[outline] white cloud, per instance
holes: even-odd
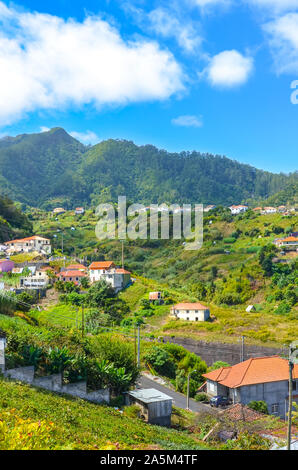
[[[298,0],[243,0],[245,1],[253,6],[256,6],[262,8],[271,10],[271,12],[275,13],[279,13],[287,11],[292,11],[297,9],[298,7]]]
[[[99,142],[100,139],[99,138],[95,133],[89,130],[84,133],[83,132],[79,132],[73,131],[69,133],[71,136],[83,143],[89,145],[87,144],[91,144],[93,145]]]
[[[194,127],[198,128],[203,126],[203,121],[202,116],[188,115],[183,115],[176,118],[172,119],[171,123],[178,126],[189,127]]]
[[[298,73],[298,13],[289,13],[281,17],[264,25],[264,29],[269,37],[269,44],[271,48],[274,60],[276,71],[279,73]]]
[[[211,58],[209,64],[203,73],[207,78],[207,79],[213,86],[228,87],[232,87],[244,84],[248,79],[252,72],[253,68],[253,58],[244,56],[236,50],[228,50],[220,53]]]
[[[234,0],[187,0],[192,4],[198,6],[202,9],[207,9],[210,7],[221,6],[225,7],[230,6],[233,1]]]
[[[50,131],[50,128],[43,126],[40,127],[40,132],[42,133]]]
[[[3,24],[0,33],[0,124],[8,124],[23,116],[27,112],[45,109],[65,109],[71,106],[95,105],[96,107],[148,100],[163,100],[184,89],[184,76],[180,66],[168,50],[162,50],[156,42],[140,39],[132,41],[122,39],[117,29],[98,17],[90,16],[81,23],[39,13],[25,13],[6,7],[0,0],[0,20]]]
[[[181,48],[188,52],[192,52],[202,43],[202,39],[191,22],[184,21],[182,22],[171,12],[161,7],[152,10],[147,17],[149,21],[151,30],[164,37],[171,37],[175,38]]]

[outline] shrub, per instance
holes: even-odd
[[[264,401],[251,401],[248,405],[248,407],[252,409],[261,413],[268,414],[268,407],[266,402]]]
[[[195,395],[195,400],[199,402],[204,402],[208,401],[208,395],[205,393],[197,393],[199,394]]]

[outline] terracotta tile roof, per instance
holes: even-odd
[[[18,242],[24,242],[34,240],[39,240],[37,239],[44,240],[50,240],[48,239],[43,237],[37,236],[32,236],[30,237],[29,237],[21,239],[17,239],[5,242],[5,244],[8,244]]]
[[[87,267],[79,263],[77,264],[72,264],[68,266],[67,267],[68,270],[87,270]]]
[[[116,273],[123,274],[130,274],[132,273],[127,270],[121,268],[117,268],[119,269],[116,269]]]
[[[289,241],[294,241],[298,242],[298,237],[290,236],[288,237],[280,240],[283,241],[284,243],[284,241],[288,242]]]
[[[115,267],[115,266],[114,262],[110,261],[106,261],[102,262],[93,262],[89,267],[89,269],[93,270],[100,269],[110,269],[111,267]]]
[[[250,385],[261,383],[267,383],[288,380],[288,361],[278,356],[252,358],[248,360],[230,367],[224,367],[203,375],[207,379],[212,381],[219,382],[220,384],[229,388],[236,388],[241,386]],[[293,378],[298,379],[298,364],[295,364],[293,372]]]
[[[61,272],[57,275],[60,277],[85,277],[85,273],[81,272],[83,271],[75,270],[69,270]]]
[[[194,310],[209,310],[209,307],[202,305],[204,304],[198,303],[180,303],[175,305],[174,304],[173,308],[179,310],[179,309]]]

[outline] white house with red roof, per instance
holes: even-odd
[[[223,367],[202,375],[207,379],[207,394],[211,396],[222,396],[230,398],[233,403],[241,403],[245,405],[253,401],[266,401],[269,413],[279,416],[284,419],[288,410],[289,368],[288,361],[278,356],[253,358],[229,367]],[[295,364],[293,370],[293,398],[298,404],[298,364]]]
[[[36,251],[42,254],[48,255],[51,254],[51,244],[50,239],[39,236],[32,236],[21,239],[17,239],[5,242],[5,245],[8,247],[7,252],[9,253],[32,252]]]
[[[114,262],[110,261],[101,261],[99,262],[93,262],[89,267],[89,275],[91,283],[96,282],[101,280],[105,280],[109,284],[118,292],[124,288],[128,286],[131,281],[131,273],[126,270],[121,268],[117,268]]]
[[[83,215],[85,213],[85,209],[82,207],[77,207],[75,210],[75,214],[78,215]]]
[[[181,303],[174,305],[171,309],[171,315],[177,317],[175,318],[190,321],[207,321],[210,317],[210,311],[208,307],[200,303],[190,303],[184,302],[186,303]]]
[[[230,211],[231,211],[232,215],[235,215],[246,212],[248,210],[248,206],[244,205],[233,205],[229,207]]]

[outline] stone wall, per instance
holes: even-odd
[[[56,374],[44,377],[35,377],[35,371],[33,366],[26,367],[22,367],[4,371],[4,376],[9,379],[16,380],[57,393],[61,393],[76,397],[95,403],[102,403],[104,402],[109,403],[110,399],[110,394],[109,389],[101,389],[91,392],[87,392],[87,383],[82,381],[82,382],[73,383],[64,385],[62,382],[62,374]]]
[[[239,344],[229,344],[199,341],[190,338],[176,337],[164,337],[164,341],[180,345],[199,356],[210,366],[217,361],[224,361],[231,365],[234,365],[240,362],[241,345],[239,340]],[[259,346],[245,345],[244,348],[244,360],[250,359],[252,357],[257,357],[277,355],[286,354],[287,352],[285,349],[271,348]]]

